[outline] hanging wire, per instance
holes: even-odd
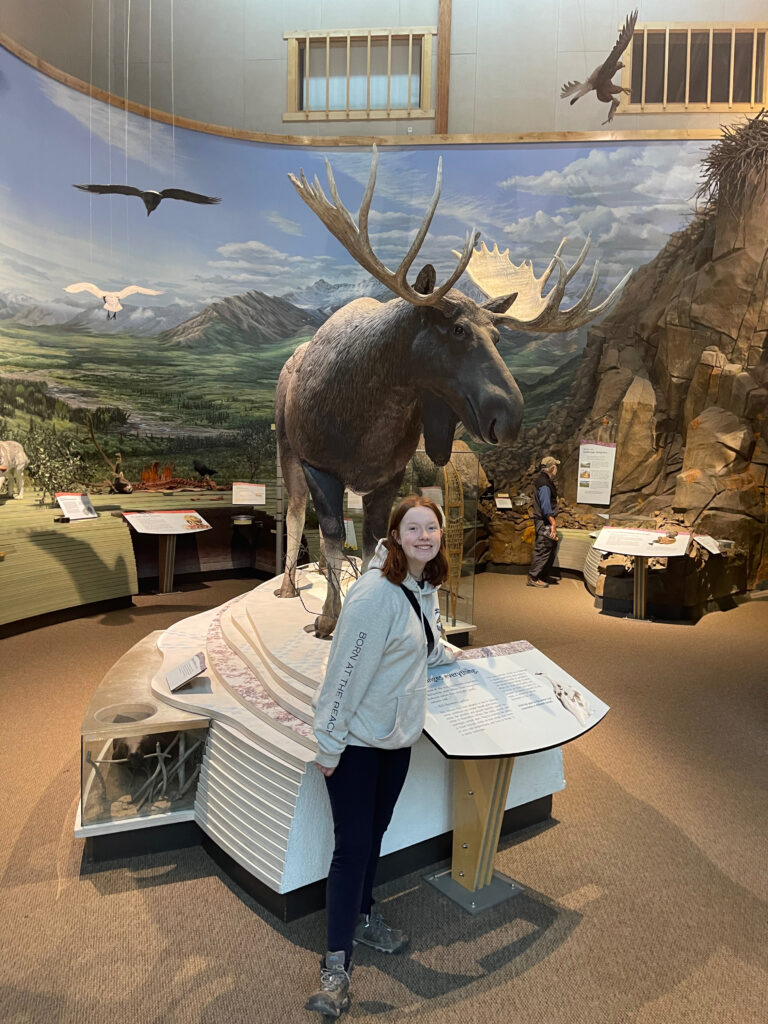
[[[174,74],[174,0],[171,0],[170,15],[170,42],[171,52],[170,56],[171,64],[171,102],[172,124],[172,182],[175,188],[176,182],[176,158],[175,135],[175,97]]]
[[[93,183],[93,60],[94,38],[94,8],[95,0],[91,0],[90,43],[89,99],[89,174],[88,181]],[[93,194],[89,194],[89,255],[91,266],[93,265]]]
[[[129,82],[130,25],[131,15],[131,0],[128,0],[126,8],[125,51],[124,86],[124,144],[125,166],[125,184],[128,185],[129,141],[128,108]],[[130,257],[129,230],[129,211],[127,202],[124,206],[125,212],[125,227],[127,253]]]
[[[125,163],[125,183],[128,184],[128,140],[129,136],[128,115],[129,62],[130,38],[131,0],[128,0],[126,8],[125,51],[124,86],[124,141]]]
[[[149,110],[148,114],[149,120],[149,167],[152,168],[152,67],[152,0],[149,0],[148,13],[149,20],[148,33],[148,102]]]
[[[108,161],[109,183],[113,183],[112,167],[111,116],[112,106],[111,102],[112,84],[111,76],[112,68],[112,0],[108,2],[108,40],[107,57],[108,61],[107,76],[107,91],[109,95],[107,101],[108,123]],[[109,201],[110,235],[110,263],[112,262],[113,252],[113,205],[112,198],[110,194]]]
[[[584,71],[584,81],[588,78],[590,72],[587,63],[587,49],[586,42],[585,21],[586,19],[583,0],[578,0],[577,8],[578,12],[581,37]]]

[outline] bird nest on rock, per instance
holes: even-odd
[[[725,201],[736,216],[763,191],[768,183],[768,111],[764,108],[753,118],[747,119],[745,123],[723,126],[723,137],[712,146],[702,162],[701,180],[694,197],[713,208]]]

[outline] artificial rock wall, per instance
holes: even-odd
[[[606,418],[614,427],[617,449],[612,510],[648,513],[661,509],[683,512],[685,522],[699,532],[732,539],[747,553],[749,584],[768,576],[766,553],[766,480],[768,466],[768,194],[764,188],[739,216],[723,201],[717,210],[698,215],[688,227],[674,235],[656,258],[634,274],[613,314],[592,330],[570,398],[554,417],[551,440],[567,453],[561,473],[566,496],[575,494],[579,435],[594,435]],[[569,426],[578,419],[580,427],[569,436]]]

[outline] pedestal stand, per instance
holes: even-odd
[[[603,527],[595,540],[594,547],[599,551],[629,556],[634,559],[633,594],[633,618],[641,621],[646,619],[646,596],[648,565],[649,558],[654,557],[665,558],[685,556],[691,541],[691,534],[687,532],[664,532],[659,530],[635,529],[616,527]]]
[[[634,562],[633,595],[633,619],[645,620],[646,616],[646,597],[648,556],[634,555]]]
[[[173,592],[173,585],[175,566],[176,540],[178,536],[174,534],[158,536],[158,594],[167,594]]]
[[[425,880],[470,913],[475,914],[501,903],[522,891],[520,887],[504,876],[494,872],[493,867],[500,834],[506,796],[509,789],[514,757],[461,760],[455,761],[454,794],[454,823],[452,865],[449,870],[428,876]]]

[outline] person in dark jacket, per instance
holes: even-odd
[[[535,538],[527,586],[545,588],[549,586],[549,574],[554,560],[557,544],[556,517],[559,511],[557,489],[554,481],[560,461],[551,456],[546,456],[540,463],[541,471],[534,482],[533,510]]]

